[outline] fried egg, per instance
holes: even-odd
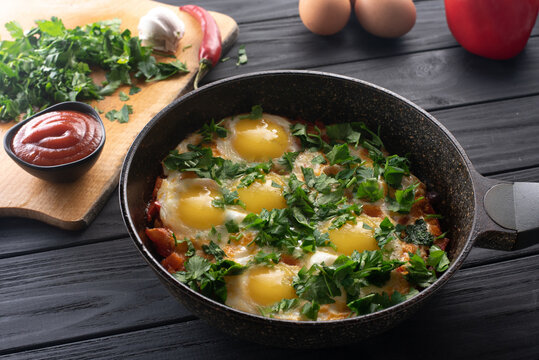
[[[162,184],[157,194],[157,199],[161,205],[160,212],[160,216],[163,224],[169,228],[175,233],[182,236],[193,236],[197,231],[204,230],[208,230],[215,226],[223,225],[225,221],[225,211],[221,208],[213,206],[212,202],[221,196],[219,187],[213,180],[196,178],[188,179],[180,179],[180,176],[171,176],[163,180]]]
[[[251,313],[258,313],[260,307],[265,307],[270,306],[283,299],[292,299],[297,297],[294,289],[292,285],[292,280],[300,268],[281,263],[279,263],[274,266],[265,266],[261,265],[250,267],[247,271],[240,275],[227,278],[227,291],[228,295],[225,304],[232,307]]]
[[[362,252],[366,250],[372,251],[379,250],[377,242],[374,237],[374,230],[380,223],[381,219],[372,218],[362,215],[357,218],[356,223],[348,222],[339,228],[328,230],[330,240],[336,247],[337,253],[349,256],[355,251]]]
[[[286,207],[286,201],[283,195],[283,189],[285,185],[282,179],[274,173],[271,173],[265,176],[265,180],[257,180],[247,187],[238,187],[237,190],[239,198],[245,205],[246,212],[255,213],[260,213],[264,208],[268,210],[275,209],[282,209]]]
[[[264,113],[260,119],[252,119],[241,116],[224,119],[223,124],[229,131],[229,136],[226,138],[220,138],[216,140],[216,145],[217,149],[223,158],[237,161],[258,162],[262,162],[281,157],[286,151],[295,151],[299,148],[289,130],[290,124],[285,118],[278,116]]]

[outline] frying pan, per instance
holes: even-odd
[[[260,343],[288,347],[323,347],[355,342],[389,329],[413,313],[459,269],[474,244],[499,249],[511,249],[523,235],[532,238],[533,230],[539,227],[539,203],[532,200],[539,198],[539,183],[510,183],[484,178],[476,172],[462,148],[448,130],[424,110],[404,98],[378,86],[352,78],[326,73],[307,71],[270,71],[249,74],[225,79],[200,88],[174,101],[154,117],[135,139],[124,161],[120,179],[120,201],[123,219],[135,245],[162,282],[176,298],[195,314],[227,333]],[[378,312],[347,319],[321,322],[306,322],[272,319],[239,311],[225,306],[201,295],[178,281],[162,267],[152,251],[145,233],[145,207],[150,199],[156,177],[161,173],[161,160],[188,134],[198,129],[207,121],[249,111],[256,104],[262,105],[264,111],[293,119],[300,118],[310,121],[320,120],[326,124],[353,121],[363,121],[372,129],[380,128],[381,137],[390,153],[408,154],[412,166],[411,171],[427,185],[428,191],[438,194],[434,204],[435,210],[443,215],[442,226],[451,240],[447,250],[452,265],[434,284],[407,301]]]

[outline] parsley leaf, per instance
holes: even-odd
[[[450,262],[445,251],[441,250],[438,246],[434,245],[429,249],[429,256],[427,260],[427,264],[432,267],[438,272],[443,272],[447,270],[449,266]]]
[[[217,198],[212,201],[212,206],[224,209],[226,205],[227,206],[239,205],[240,206],[245,207],[245,205],[239,198],[238,192],[236,191],[231,191],[224,187],[222,189],[221,187],[221,192],[222,196]]]
[[[356,196],[361,199],[366,199],[371,202],[375,202],[380,199],[384,196],[384,189],[378,185],[378,179],[373,178],[367,179],[359,184],[356,192]]]
[[[246,52],[245,45],[240,45],[238,51],[238,59],[236,63],[236,66],[247,64],[248,60],[248,57]]]
[[[347,144],[343,144],[339,145],[334,145],[333,147],[326,155],[331,165],[340,164],[345,164],[355,160],[357,158],[350,154],[349,149]]]
[[[226,276],[239,275],[245,268],[245,267],[230,260],[221,260],[213,264],[208,260],[199,256],[194,255],[185,262],[185,271],[177,272],[173,274],[174,277],[194,290],[199,292],[203,295],[222,303],[226,302],[227,294],[226,284],[224,278]]]
[[[214,134],[221,138],[227,137],[228,130],[221,125],[223,121],[223,119],[217,123],[215,123],[214,119],[211,119],[210,123],[205,123],[202,127],[197,133],[202,134],[203,142],[207,143],[212,141]]]
[[[389,210],[401,213],[409,213],[414,203],[422,199],[422,197],[415,200],[415,189],[419,186],[419,182],[410,186],[403,190],[399,189],[395,191],[395,199],[389,198],[389,196],[386,200],[388,203],[388,210]]]
[[[229,234],[232,233],[238,233],[240,230],[238,224],[231,219],[226,222],[225,221],[225,226]]]
[[[320,305],[316,301],[313,301],[305,303],[301,310],[301,314],[305,316],[307,318],[313,321],[317,319],[319,310],[320,310]]]
[[[254,120],[261,119],[263,115],[263,109],[261,105],[256,105],[252,106],[250,114],[244,115],[239,117],[239,119],[250,119]]]
[[[322,150],[326,151],[330,149],[330,147],[321,137],[321,130],[315,126],[313,130],[317,133],[312,133],[307,130],[307,125],[300,123],[296,123],[290,126],[290,130],[293,135],[299,138],[301,142],[303,147],[309,149]]]
[[[206,245],[206,244],[202,245],[202,249],[206,254],[214,256],[215,260],[219,261],[223,259],[226,255],[224,251],[215,243],[211,240],[210,243]]]
[[[432,270],[427,269],[426,265],[422,257],[417,254],[410,253],[410,257],[409,264],[406,268],[409,273],[404,276],[409,282],[423,288],[425,288],[432,284],[437,278],[435,272]]]
[[[104,115],[111,121],[115,121],[116,120],[120,123],[127,123],[129,120],[129,115],[133,113],[132,106],[130,105],[124,104],[120,111],[115,110],[111,110]]]
[[[384,178],[387,184],[395,188],[400,188],[403,176],[409,174],[409,159],[396,155],[391,156],[387,157],[384,169]]]
[[[267,265],[272,266],[280,262],[280,254],[273,252],[269,253],[265,253],[265,252],[261,250],[253,257],[253,260],[255,264],[260,264],[262,263]]]
[[[129,96],[122,91],[120,91],[119,96],[120,100],[123,101],[128,101],[130,99]]]
[[[141,88],[136,86],[131,86],[129,91],[129,95],[133,95],[139,93],[141,90]]]
[[[293,167],[294,167],[294,163],[296,159],[299,154],[299,152],[285,152],[282,156],[282,157],[277,160],[277,163],[282,166],[288,171],[292,171]]]
[[[324,267],[317,264],[315,264],[308,269],[303,267],[294,278],[292,284],[298,296],[303,299],[316,302],[320,304],[329,304],[335,302],[334,297],[342,294],[337,284],[328,273],[324,271]]]
[[[375,229],[374,237],[377,242],[379,247],[382,248],[390,241],[395,239],[395,232],[394,234],[395,227],[386,216],[383,221],[380,223],[379,227]]]
[[[381,294],[370,294],[361,298],[354,300],[346,305],[356,314],[361,315],[372,313],[395,305],[402,302],[407,299],[410,298],[418,293],[416,289],[411,289],[408,294],[404,295],[398,292],[399,291],[395,291],[390,295],[383,291]]]

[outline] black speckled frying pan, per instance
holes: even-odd
[[[381,332],[395,325],[414,311],[452,276],[462,264],[474,244],[503,249],[513,249],[519,235],[528,233],[539,226],[539,202],[531,200],[539,198],[539,183],[507,183],[485,178],[478,174],[454,137],[433,117],[410,101],[380,87],[355,79],[331,74],[305,71],[278,71],[254,73],[218,81],[183,96],[162,110],[137,136],[124,161],[120,181],[120,200],[123,217],[132,239],[144,258],[173,295],[194,313],[224,331],[256,342],[285,347],[322,347],[354,342]],[[260,104],[266,112],[294,118],[332,123],[362,120],[372,129],[380,127],[382,139],[391,153],[408,154],[412,164],[411,171],[427,185],[429,190],[439,194],[434,210],[445,216],[441,226],[451,240],[448,250],[451,266],[434,284],[416,296],[393,307],[375,313],[348,319],[323,322],[299,322],[270,319],[232,309],[198,294],[176,280],[159,263],[146,245],[145,226],[145,207],[151,196],[155,179],[161,172],[161,160],[188,134],[198,129],[207,121],[249,111],[254,104]]]

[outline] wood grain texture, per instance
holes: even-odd
[[[164,321],[176,321],[191,315],[165,289],[132,245],[130,239],[118,240],[0,260],[1,279],[0,284],[0,354],[7,349],[34,344],[41,344],[62,339],[82,336],[124,328],[129,328]]]
[[[531,38],[525,50],[515,58],[503,62],[486,59],[470,54],[460,47],[365,61],[319,67],[313,69],[331,72],[354,77],[374,83],[397,93],[430,110],[488,101],[499,100],[539,93],[539,70],[536,65],[539,61],[539,38]]]
[[[18,216],[34,218],[65,229],[78,229],[87,225],[93,219],[117,184],[121,165],[124,157],[134,138],[150,119],[179,95],[192,87],[192,82],[198,68],[198,52],[202,38],[200,27],[196,20],[188,14],[179,11],[177,7],[169,6],[186,24],[186,32],[176,53],[177,58],[186,63],[190,73],[159,82],[136,82],[143,91],[132,96],[128,102],[122,102],[118,96],[119,91],[129,92],[129,86],[122,86],[117,92],[101,101],[92,103],[105,112],[114,109],[118,110],[125,104],[133,105],[133,113],[128,124],[112,123],[105,119],[105,126],[107,139],[102,154],[92,169],[77,181],[69,184],[53,184],[33,177],[20,168],[8,157],[3,148],[0,151],[0,165],[2,169],[0,181],[3,185],[0,189],[0,216]],[[62,19],[66,27],[71,28],[106,19],[121,18],[123,28],[130,28],[135,36],[139,18],[159,3],[143,0],[130,0],[111,3],[107,0],[91,1],[57,0],[45,3],[36,0],[31,2],[26,2],[27,11],[21,14],[19,4],[10,1],[0,14],[0,23],[16,20],[26,29],[32,27],[35,19],[49,18],[54,15]],[[212,13],[221,31],[223,42],[223,47],[228,48],[236,40],[238,28],[234,20],[228,16],[218,13]],[[0,138],[7,131],[13,124],[0,124]],[[0,33],[4,38],[7,32],[3,27]],[[187,45],[193,46],[183,52],[182,48]]]
[[[483,174],[495,173],[539,165],[539,126],[539,112],[539,96],[532,96],[522,98],[437,111],[431,113],[445,126],[449,129],[463,147],[476,169]]]
[[[115,239],[128,236],[127,230],[122,220],[118,198],[118,190],[115,189],[100,212],[92,223],[92,226],[76,231],[61,229],[36,220],[22,218],[6,217],[0,218],[0,258],[4,258],[14,256],[35,252],[39,252],[56,249]]]
[[[404,359],[466,359],[477,358],[500,359],[535,359],[539,349],[539,343],[532,340],[531,334],[539,334],[539,306],[537,300],[537,290],[539,286],[539,255],[503,263],[459,271],[421,311],[391,331],[358,344],[337,348],[307,351],[302,351],[264,347],[240,341],[218,332],[199,320],[130,332],[15,354],[7,359],[22,357],[30,359],[62,359],[67,357],[81,359],[143,359],[147,358],[162,359],[221,359],[244,358],[271,359],[280,358],[308,359],[345,358],[352,354],[361,354],[361,357],[383,359],[395,358]],[[422,339],[421,346],[413,345],[418,343],[418,337]]]

